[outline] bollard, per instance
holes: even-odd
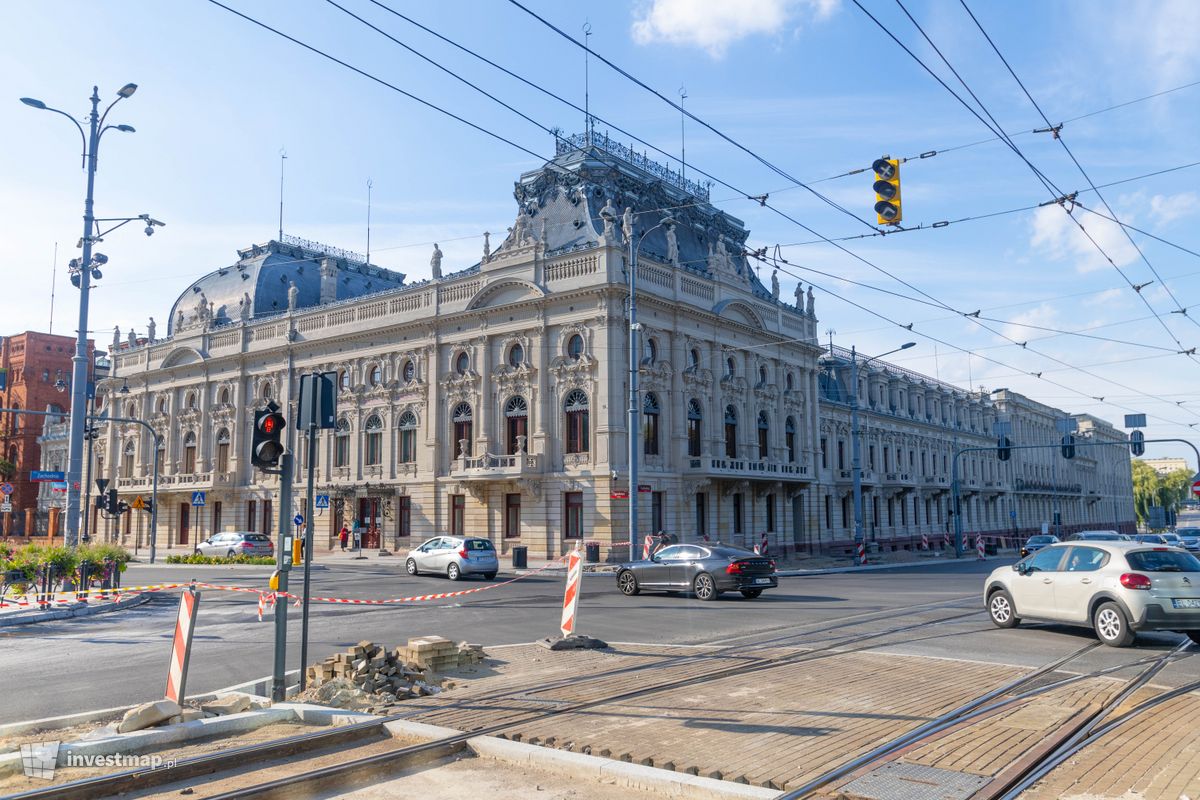
[[[292,552],[292,566],[302,566],[302,540],[300,536],[298,536],[293,539]]]

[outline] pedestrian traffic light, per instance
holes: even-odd
[[[1145,453],[1144,437],[1144,433],[1139,430],[1134,430],[1130,435],[1130,449],[1133,456],[1141,456]]]
[[[256,410],[253,430],[251,460],[253,465],[261,469],[276,469],[283,454],[282,433],[286,425],[286,421],[273,402],[267,405],[267,409]]]
[[[1011,454],[1011,442],[1007,436],[1001,436],[998,438],[997,449],[997,458],[1001,461],[1009,461]]]
[[[880,225],[892,225],[899,224],[902,219],[899,166],[899,159],[881,158],[874,161],[872,167],[876,177],[873,187],[876,195],[876,202],[874,207]]]
[[[1062,442],[1061,449],[1063,458],[1068,459],[1073,459],[1075,456],[1075,436],[1071,434],[1067,434],[1062,437]]]
[[[108,514],[113,515],[119,514],[119,501],[117,489],[113,488],[108,490],[105,499],[104,509]]]

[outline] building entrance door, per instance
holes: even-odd
[[[178,544],[186,546],[189,542],[190,514],[190,505],[186,503],[181,503],[180,507],[178,535]]]
[[[383,523],[381,498],[375,497],[359,498],[359,521],[363,547],[373,549],[379,547],[381,531]]]

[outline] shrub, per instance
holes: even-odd
[[[229,565],[244,564],[257,565],[276,565],[275,557],[267,556],[249,556],[239,555],[232,557],[208,556],[193,553],[186,555],[168,555],[165,562],[170,564]]]

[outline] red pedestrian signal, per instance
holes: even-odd
[[[275,404],[271,403],[267,408],[256,411],[252,438],[251,459],[252,465],[261,469],[273,469],[277,467],[284,452],[284,446],[282,442],[282,433],[287,423]]]

